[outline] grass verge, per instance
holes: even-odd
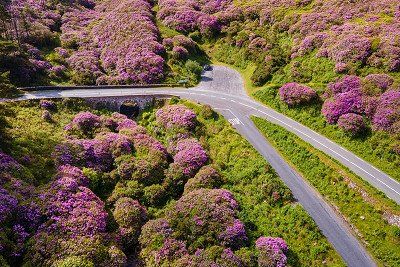
[[[400,227],[389,224],[387,220],[392,220],[400,216],[400,207],[387,198],[381,193],[322,152],[315,149],[311,146],[283,128],[260,118],[253,117],[253,121],[268,140],[299,173],[327,199],[347,221],[371,253],[379,262],[383,266],[400,266]]]

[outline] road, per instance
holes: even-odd
[[[72,90],[56,90],[28,92],[18,100],[48,98],[80,97],[84,98],[93,97],[148,95],[173,95],[205,104],[208,104],[221,113],[259,152],[267,160],[290,189],[297,200],[311,216],[324,234],[349,266],[377,266],[343,220],[315,189],[310,186],[279,154],[266,140],[251,121],[250,116],[255,115],[266,119],[283,127],[343,164],[396,202],[400,205],[400,183],[347,150],[323,136],[291,119],[251,99],[245,92],[243,82],[239,73],[227,67],[215,66],[212,71],[206,72],[203,76],[202,82],[196,87],[190,89],[174,88],[134,88],[112,89],[103,88]]]

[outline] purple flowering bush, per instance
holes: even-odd
[[[324,103],[322,109],[322,113],[325,117],[328,123],[335,124],[339,118],[341,116],[345,114],[350,113],[362,114],[363,110],[362,89],[362,82],[360,78],[356,76],[346,76],[333,83],[331,83],[328,87],[327,91],[324,93],[324,97],[327,98]]]
[[[163,0],[159,2],[160,9],[157,15],[158,18],[167,26],[181,32],[187,33],[195,31],[200,31],[203,36],[210,37],[221,31],[222,23],[226,21],[219,19],[219,14],[233,7],[233,1],[214,1],[214,0],[198,3],[191,1],[181,1],[179,2],[171,0]]]
[[[40,103],[41,108],[42,108],[49,111],[53,111],[57,108],[55,103],[53,101],[49,100],[41,100]]]
[[[189,248],[195,248],[204,246],[207,244],[225,244],[228,246],[241,246],[247,239],[243,224],[237,220],[238,205],[232,194],[229,191],[221,189],[198,189],[183,196],[179,199],[174,207],[170,209],[166,217],[175,233],[173,234],[183,240],[187,240]]]
[[[212,189],[218,188],[222,183],[222,178],[218,171],[213,168],[214,167],[208,166],[204,166],[199,170],[195,176],[187,181],[184,187],[184,194],[188,193],[197,189],[203,188]]]
[[[391,90],[386,92],[381,95],[378,101],[377,108],[372,120],[373,126],[376,130],[382,130],[394,133],[400,133],[398,125],[400,121],[400,91],[396,90]]]
[[[71,123],[64,127],[66,128],[64,129],[71,133],[75,133],[90,137],[94,134],[97,129],[101,127],[101,121],[100,117],[90,112],[81,112],[76,115],[73,119]]]
[[[158,110],[156,113],[156,117],[157,121],[164,127],[168,129],[177,128],[183,128],[189,130],[193,129],[196,124],[196,114],[191,110],[182,105],[170,105]]]
[[[306,86],[295,83],[288,83],[281,87],[279,90],[280,99],[290,106],[292,106],[307,103],[316,98],[317,96],[316,92],[311,88]]]
[[[67,60],[70,67],[74,70],[77,83],[115,84],[132,83],[152,83],[160,81],[164,76],[164,60],[160,55],[164,52],[164,48],[158,41],[159,32],[153,21],[150,2],[142,0],[126,0],[117,5],[112,1],[104,1],[96,4],[94,8],[72,8],[63,17],[62,33],[61,38],[63,45],[68,48],[72,48],[71,56]],[[85,77],[80,77],[83,73]]]
[[[181,169],[183,174],[189,176],[189,177],[195,174],[201,167],[205,165],[208,160],[208,156],[205,150],[197,140],[193,139],[186,139],[178,142],[175,149],[176,153],[173,158],[175,165],[180,169]]]
[[[326,99],[322,108],[322,113],[325,117],[328,123],[333,124],[337,123],[340,128],[355,135],[362,132],[367,128],[363,116],[370,119],[374,130],[382,130],[391,133],[397,133],[396,123],[400,120],[398,109],[399,99],[399,91],[393,88],[394,81],[391,76],[384,74],[371,74],[362,79],[355,75],[346,76],[329,85],[323,96]]]
[[[256,240],[256,247],[258,251],[258,266],[263,267],[274,266],[278,267],[282,267],[286,266],[287,259],[286,254],[288,250],[288,247],[286,243],[282,238],[265,237],[261,237]]]
[[[152,127],[157,124],[155,112],[141,121],[146,128],[118,113],[98,116],[90,112],[81,112],[74,116],[75,111],[69,115],[70,122],[64,131],[62,125],[69,122],[64,119],[62,124],[55,123],[50,126],[59,128],[59,144],[55,145],[53,154],[49,157],[55,164],[54,174],[35,187],[29,183],[33,177],[26,173],[24,165],[30,165],[33,160],[28,157],[18,157],[18,161],[4,153],[0,152],[0,255],[11,267],[20,263],[35,266],[126,266],[128,262],[142,260],[145,266],[246,266],[250,258],[255,265],[256,253],[250,243],[245,223],[240,219],[239,206],[232,193],[224,189],[218,189],[224,181],[220,167],[204,166],[208,162],[212,162],[208,155],[206,140],[192,127],[183,127],[176,131],[163,127]],[[196,113],[184,106],[179,106],[189,120],[196,120]],[[64,108],[53,111],[54,118]],[[35,102],[35,109],[41,110]]]
[[[352,135],[356,135],[362,133],[366,128],[366,126],[364,122],[364,118],[360,115],[352,113],[348,113],[339,117],[337,124],[343,130],[352,134]]]

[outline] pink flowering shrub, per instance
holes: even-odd
[[[279,90],[280,99],[290,106],[292,106],[307,103],[316,98],[317,96],[316,92],[311,88],[306,86],[295,83],[288,83],[281,87]]]
[[[79,78],[76,82],[106,84],[141,83],[154,83],[163,79],[163,70],[164,60],[160,55],[164,52],[164,48],[158,41],[159,32],[153,21],[150,2],[142,0],[125,0],[117,5],[112,1],[104,1],[96,4],[94,10],[86,8],[78,8],[72,9],[63,16],[62,39],[64,46],[75,48],[67,61],[77,75],[87,74],[86,77]]]
[[[172,52],[172,56],[177,59],[186,59],[189,54],[189,53],[186,48],[179,46],[175,46],[174,48],[173,46]]]
[[[0,254],[7,259],[10,263],[19,261],[26,251],[25,243],[35,233],[40,223],[42,215],[38,205],[33,199],[36,195],[35,188],[22,180],[26,178],[21,170],[24,168],[16,162],[12,157],[0,152],[0,223],[1,227],[0,240]]]
[[[197,140],[193,139],[185,139],[187,140],[182,140],[177,143],[176,149],[176,153],[173,158],[175,164],[181,169],[183,174],[189,176],[189,177],[195,174],[208,160],[208,156],[206,152]]]
[[[53,101],[49,100],[41,100],[40,103],[40,107],[46,110],[53,111],[57,108],[55,103]]]
[[[325,117],[328,123],[333,124],[337,123],[340,128],[355,135],[362,132],[366,129],[366,125],[364,121],[363,116],[371,120],[372,124],[374,130],[383,130],[392,133],[397,133],[396,126],[400,118],[398,114],[399,96],[399,91],[393,88],[394,81],[392,77],[386,74],[371,74],[362,79],[355,75],[346,76],[329,85],[323,96],[326,99],[322,108],[322,113]]]
[[[328,123],[335,124],[339,118],[341,116],[348,113],[362,113],[362,100],[360,92],[355,91],[351,92],[340,93],[331,99],[326,100],[322,108],[322,113],[325,117]]]
[[[346,76],[336,82],[329,85],[324,97],[330,97],[324,103],[322,109],[322,113],[325,117],[328,123],[335,124],[339,118],[341,116],[348,113],[352,113],[361,114],[363,111],[362,90],[361,87],[361,79],[356,76]]]
[[[191,110],[182,105],[170,105],[160,109],[156,112],[156,116],[157,122],[161,124],[164,127],[168,129],[177,128],[183,128],[189,130],[193,129],[196,124],[196,114]]]
[[[394,81],[392,77],[386,74],[370,74],[365,77],[363,84],[363,92],[368,95],[379,95],[384,92],[388,89],[393,85]]]
[[[266,237],[261,237],[256,240],[256,247],[258,251],[258,266],[263,267],[274,266],[278,267],[282,267],[286,266],[287,259],[286,254],[288,250],[288,246],[284,240],[280,238]]]
[[[237,216],[238,205],[232,194],[229,191],[221,189],[200,189],[191,192],[181,197],[173,208],[168,213],[166,217],[175,233],[174,235],[188,242],[188,247],[195,248],[211,244],[217,244],[222,243],[231,246],[241,246],[248,239],[242,223],[236,220]],[[212,238],[218,235],[218,239]],[[204,242],[196,243],[201,240]]]
[[[352,113],[348,113],[339,117],[338,122],[338,126],[346,132],[348,132],[352,134],[352,135],[356,135],[363,132],[366,128],[363,117],[360,115]]]
[[[78,250],[83,256],[86,252],[88,256],[98,253],[99,249],[105,248],[106,244],[104,237],[106,230],[108,213],[105,210],[104,203],[89,189],[80,184],[86,183],[80,171],[75,168],[66,166],[61,168],[56,180],[49,185],[44,190],[39,197],[42,203],[42,207],[45,220],[33,239],[32,245],[29,249],[29,258],[32,263],[50,264],[57,259],[72,255]],[[87,245],[89,241],[92,245]],[[100,242],[105,242],[102,246]],[[99,261],[105,260],[103,259],[97,259]],[[97,258],[91,258],[95,261]]]
[[[189,179],[186,183],[184,187],[184,194],[188,193],[197,189],[203,188],[212,189],[218,188],[222,183],[222,178],[217,170],[210,166],[203,166],[197,173],[194,178]]]
[[[318,4],[313,7],[311,12],[301,14],[299,19],[294,23],[289,26],[289,32],[296,36],[294,49],[292,49],[292,56],[302,55],[306,52],[318,49],[318,56],[328,57],[333,60],[336,64],[338,71],[346,71],[358,64],[367,64],[374,67],[383,67],[390,71],[399,70],[399,56],[394,54],[399,50],[399,45],[394,41],[400,33],[397,26],[400,22],[398,17],[393,16],[397,3],[393,0],[383,1],[353,2],[335,1],[318,1]],[[390,22],[381,20],[380,18],[382,13],[389,14],[394,20]],[[379,39],[379,44],[373,44],[372,42],[373,38]],[[285,1],[281,1],[286,8],[288,5]],[[356,20],[362,20],[366,23],[357,23]],[[372,23],[379,19],[383,23]],[[314,41],[315,36],[319,36],[316,43]]]
[[[219,21],[218,16],[219,12],[222,12],[233,6],[232,1],[217,1],[213,0],[196,3],[192,1],[184,1],[178,2],[171,0],[163,0],[159,2],[160,9],[157,15],[159,19],[163,21],[164,24],[178,31],[184,32],[186,33],[198,30],[205,36],[210,36],[220,32],[223,20]]]
[[[230,247],[237,249],[240,248],[247,243],[247,235],[242,222],[236,218],[238,209],[238,205],[229,191],[218,189],[200,189],[192,192],[180,198],[173,207],[168,210],[165,218],[153,220],[146,223],[143,227],[139,240],[141,247],[141,255],[147,265],[165,265],[180,266],[189,264],[189,266],[227,266],[244,266],[241,258],[236,255]]]
[[[400,133],[398,125],[400,120],[400,91],[394,90],[390,90],[381,95],[378,101],[377,108],[372,120],[373,126],[376,130],[382,130],[387,131],[393,133]]]
[[[73,119],[71,123],[65,126],[65,130],[70,133],[77,133],[82,135],[85,137],[92,137],[96,130],[100,128],[101,124],[101,118],[98,116],[90,112],[81,112],[76,115]]]

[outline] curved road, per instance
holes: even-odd
[[[219,66],[215,66],[212,71],[205,72],[201,83],[196,87],[190,89],[174,88],[132,88],[112,89],[99,87],[95,88],[74,90],[62,90],[58,89],[45,91],[37,91],[27,93],[17,100],[48,98],[81,97],[82,98],[120,96],[147,95],[173,95],[210,105],[228,119],[231,123],[266,159],[293,193],[294,197],[299,201],[342,257],[348,266],[376,266],[376,264],[353,234],[341,217],[337,215],[332,207],[324,201],[321,195],[313,188],[295,171],[285,161],[279,154],[265,139],[251,121],[250,116],[255,115],[266,119],[283,127],[340,162],[381,191],[400,205],[400,183],[347,150],[314,131],[283,115],[253,100],[246,95],[240,74],[230,68]]]

